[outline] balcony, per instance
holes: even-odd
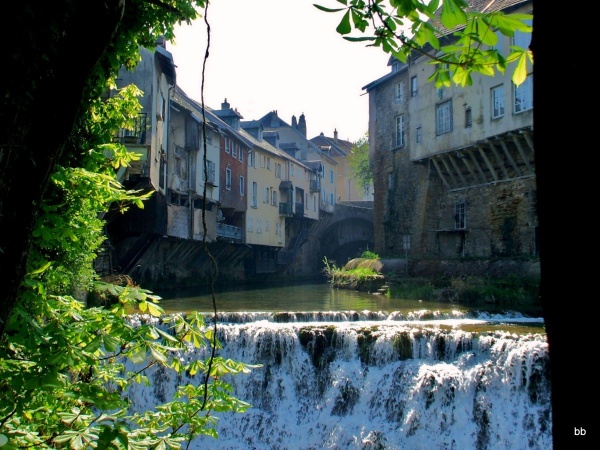
[[[319,192],[321,188],[321,186],[320,179],[316,179],[314,180],[310,180],[310,191],[313,192]]]
[[[293,214],[293,204],[291,203],[280,203],[279,206],[279,215],[281,215],[291,217]]]
[[[295,206],[294,216],[299,217],[304,217],[304,203],[297,202],[296,201]]]
[[[116,142],[124,144],[142,145],[146,143],[146,131],[148,127],[147,122],[147,113],[139,113],[134,122],[133,129],[124,129],[123,127],[115,138]]]
[[[221,223],[217,223],[217,238],[237,242],[243,242],[242,228],[234,226]]]

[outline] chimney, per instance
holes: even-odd
[[[337,129],[334,129],[334,141],[337,145],[338,141],[338,133]]]
[[[297,128],[303,135],[305,138],[307,135],[307,130],[305,117],[304,113],[302,113],[299,118],[299,120]]]
[[[160,46],[166,49],[166,39],[164,35],[162,35],[158,37],[156,41],[156,45]]]
[[[230,109],[230,104],[228,103],[226,98],[225,98],[223,103],[221,103],[221,109],[223,110]]]

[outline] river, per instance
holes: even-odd
[[[223,346],[220,356],[262,366],[249,374],[233,377],[231,381],[236,396],[252,404],[252,408],[241,414],[222,415],[218,426],[219,438],[200,438],[191,445],[193,449],[241,450],[386,449],[421,450],[552,449],[548,350],[542,319],[511,311],[480,310],[453,304],[393,299],[380,295],[335,289],[326,284],[303,284],[216,292],[219,338]],[[204,312],[212,321],[212,296],[206,292],[199,295],[163,295],[161,304],[169,314],[194,310]],[[167,380],[160,370],[150,376],[154,386],[129,392],[137,408],[147,408],[158,399],[168,399],[173,395],[176,382]]]

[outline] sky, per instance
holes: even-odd
[[[368,47],[363,43],[346,41],[335,30],[343,13],[326,13],[314,7],[314,2],[333,9],[341,5],[335,0],[212,0],[208,7],[207,18],[211,29],[209,55],[205,68],[204,101],[208,107],[219,110],[224,99],[243,116],[243,120],[257,120],[275,109],[280,118],[291,125],[293,116],[305,115],[309,140],[322,132],[327,136],[332,136],[337,128],[339,138],[355,142],[368,132],[368,95],[362,88],[369,83],[387,74],[390,69],[387,65],[389,57],[378,47]],[[179,25],[175,31],[175,43],[167,43],[167,50],[172,53],[177,70],[177,84],[194,100],[201,101],[201,79],[203,58],[206,50],[207,32],[203,17],[190,25]]]

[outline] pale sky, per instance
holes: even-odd
[[[207,18],[211,29],[209,57],[206,63],[204,101],[208,107],[219,109],[224,99],[243,116],[243,120],[256,120],[273,110],[277,110],[279,117],[291,125],[293,114],[298,118],[304,112],[307,124],[307,137],[312,138],[322,132],[331,137],[337,128],[339,138],[355,142],[368,131],[368,96],[362,87],[388,73],[390,69],[387,65],[389,57],[378,47],[366,47],[365,43],[347,42],[335,30],[341,18],[341,13],[326,13],[314,7],[314,2],[333,9],[341,5],[335,0],[212,0],[208,8]],[[177,70],[177,84],[193,99],[200,102],[202,62],[206,48],[207,34],[203,17],[190,26],[185,25],[175,28],[175,43],[167,43],[167,49],[172,53]]]

